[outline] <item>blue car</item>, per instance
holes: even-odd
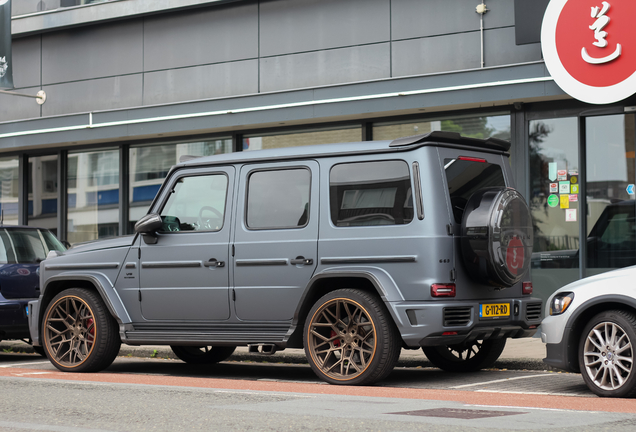
[[[40,294],[39,283],[39,272],[40,262],[45,259],[50,250],[65,251],[66,247],[47,229],[37,228],[26,226],[10,226],[0,225],[0,340],[15,339],[30,340],[27,316],[27,307],[28,301],[38,298]]]

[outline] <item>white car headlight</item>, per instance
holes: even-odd
[[[564,293],[559,293],[553,297],[550,306],[550,315],[559,315],[565,312],[568,308],[572,302],[574,298],[574,293],[562,292]]]

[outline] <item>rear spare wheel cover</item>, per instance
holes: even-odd
[[[494,286],[503,288],[512,286],[523,278],[529,268],[533,243],[532,236],[532,221],[529,209],[523,197],[514,188],[485,188],[474,193],[468,200],[463,217],[461,245],[463,261],[468,272],[474,280]]]

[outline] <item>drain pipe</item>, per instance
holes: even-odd
[[[476,9],[476,13],[480,14],[480,36],[481,58],[481,62],[480,67],[483,68],[485,67],[484,54],[484,33],[483,16],[488,10],[483,0],[481,4],[477,5]]]

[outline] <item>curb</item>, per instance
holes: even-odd
[[[226,361],[233,362],[308,365],[303,349],[288,349],[278,352],[273,355],[266,355],[255,353],[248,353],[247,347],[238,347],[235,353]],[[168,346],[132,346],[123,344],[120,350],[118,357],[155,358],[176,360],[180,361]],[[500,358],[491,369],[508,370],[520,370],[543,371],[556,370],[536,358]],[[434,368],[433,364],[429,362],[420,350],[409,350],[403,349],[397,364],[396,368]],[[35,354],[33,347],[26,343],[19,341],[2,341],[0,345],[0,353],[14,353]]]

